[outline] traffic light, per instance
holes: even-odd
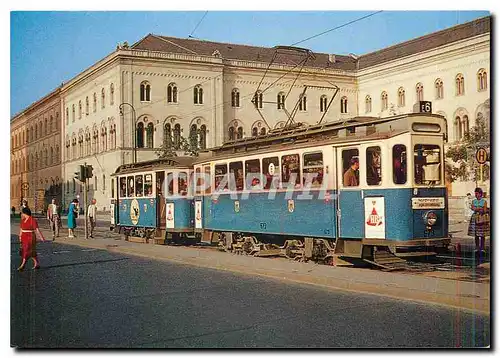
[[[80,164],[79,169],[77,172],[74,172],[74,179],[81,181],[79,182],[84,182],[85,180],[85,166]]]
[[[86,168],[86,178],[92,178],[93,176],[93,169],[92,165],[87,165]]]

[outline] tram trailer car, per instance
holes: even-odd
[[[194,207],[191,180],[193,170],[192,157],[176,157],[172,159],[161,159],[133,164],[126,164],[118,167],[114,174],[115,182],[113,186],[112,213],[111,223],[114,230],[125,234],[126,237],[136,237],[146,240],[155,240],[161,243],[183,243],[194,239]]]
[[[408,256],[432,255],[441,250],[447,250],[450,243],[448,235],[448,203],[444,177],[444,144],[446,140],[446,119],[442,116],[424,113],[414,113],[385,118],[359,117],[344,122],[296,128],[257,137],[234,141],[213,149],[210,158],[194,162],[195,176],[204,173],[210,175],[211,187],[195,193],[195,231],[201,234],[205,242],[218,242],[226,250],[240,250],[263,256],[279,249],[289,257],[330,263],[335,256],[361,258],[381,266],[393,258]],[[303,198],[306,179],[310,182],[310,199]],[[235,177],[226,185],[220,185],[223,176],[229,173]],[[314,180],[307,179],[307,173],[317,175]],[[356,169],[357,161],[360,167],[347,174],[353,164]],[[291,183],[293,174],[297,178]]]

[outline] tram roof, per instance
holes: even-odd
[[[383,137],[400,134],[411,129],[411,122],[403,119],[423,117],[432,117],[442,119],[443,117],[437,114],[421,113],[410,113],[408,114],[398,115],[384,118],[365,116],[354,117],[343,121],[330,122],[317,125],[306,126],[296,125],[282,129],[271,130],[268,134],[229,141],[218,147],[211,148],[206,152],[211,152],[217,156],[232,152],[253,151],[263,148],[276,147],[283,144],[295,143],[322,142],[329,139],[333,139],[337,142],[357,140],[368,140],[374,138],[373,134],[379,134]],[[353,134],[339,135],[340,130],[352,130],[357,127],[366,127],[366,131],[362,134]],[[399,122],[393,125],[387,122]]]
[[[177,167],[181,168],[192,167],[195,157],[183,156],[181,157],[177,157],[158,159],[147,161],[140,162],[136,163],[125,164],[118,167],[113,175],[132,173],[143,171],[149,171],[163,168],[168,167]]]

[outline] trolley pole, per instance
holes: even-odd
[[[84,174],[85,172],[84,179],[84,211],[83,209],[84,215],[84,222],[85,228],[84,226],[85,239],[88,239],[88,218],[87,211],[88,205],[87,200],[88,202],[87,177],[87,166],[85,161],[84,166]]]

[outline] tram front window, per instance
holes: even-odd
[[[441,158],[440,147],[437,145],[424,145],[420,144],[414,146],[414,166],[415,184],[422,185],[437,185],[441,184]]]

